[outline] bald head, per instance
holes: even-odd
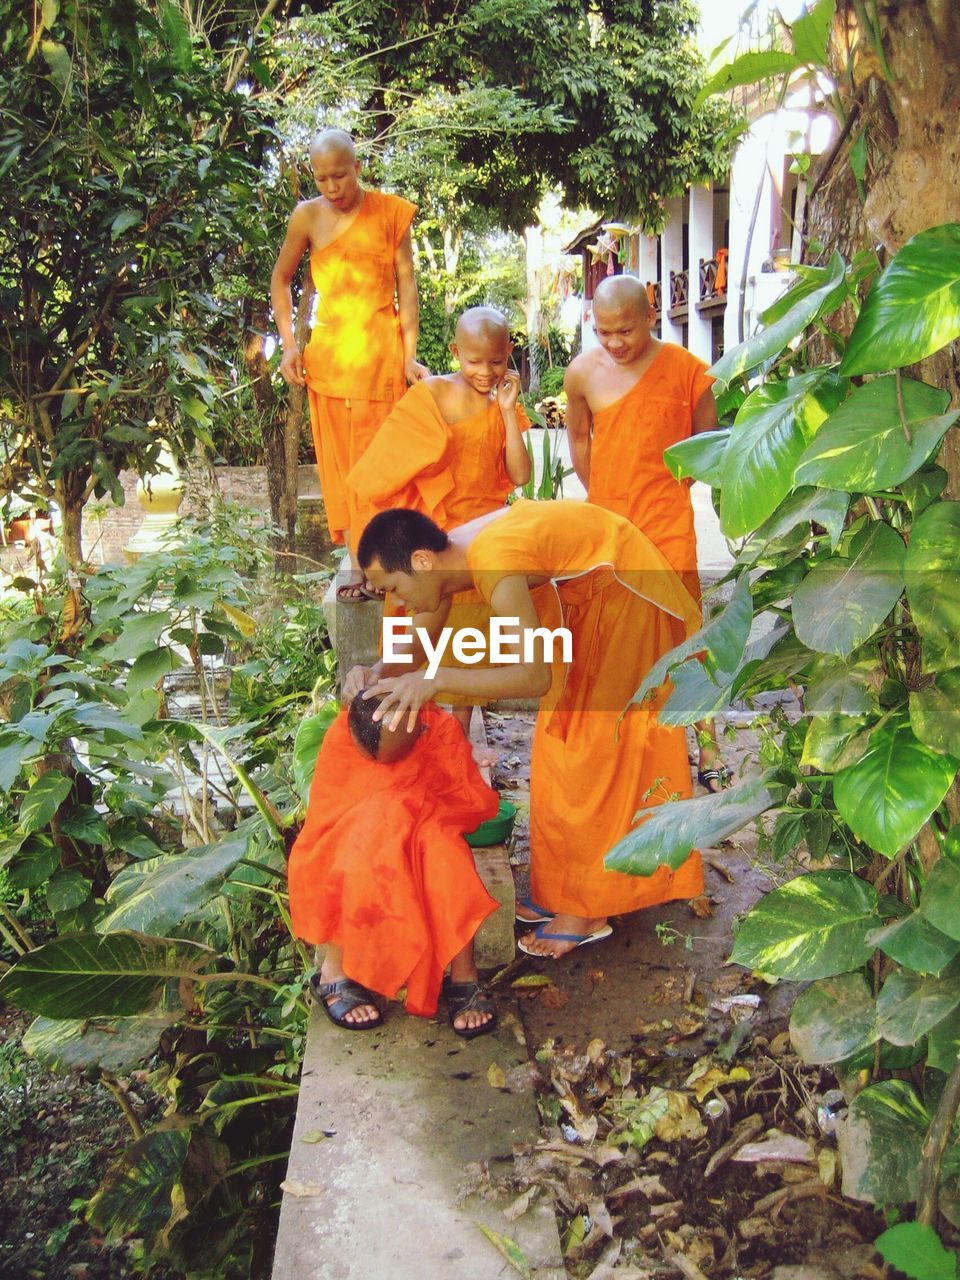
[[[593,299],[594,313],[600,312],[606,314],[621,311],[634,311],[640,316],[646,316],[649,310],[649,301],[645,286],[634,276],[623,274],[606,278],[597,286]]]
[[[393,764],[407,756],[413,748],[423,728],[419,718],[412,732],[408,731],[406,714],[397,730],[392,730],[382,721],[374,721],[373,716],[380,704],[381,699],[358,696],[351,702],[348,714],[348,726],[355,744],[369,759],[382,764]]]
[[[481,306],[466,309],[460,316],[457,322],[454,341],[459,345],[471,340],[475,341],[505,343],[509,342],[509,326],[506,319],[501,312],[491,307]]]
[[[333,153],[338,153],[348,157],[351,162],[356,160],[356,150],[353,138],[348,132],[337,128],[330,128],[317,133],[312,140],[310,147],[310,153],[311,157],[318,155]]]

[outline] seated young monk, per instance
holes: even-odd
[[[392,999],[405,985],[407,1012],[431,1017],[442,994],[448,1004],[450,1024],[458,1035],[467,1039],[492,1031],[497,1024],[493,996],[480,984],[472,950],[477,928],[498,906],[482,885],[463,835],[497,812],[498,795],[482,781],[462,732],[451,716],[433,705],[395,729],[374,720],[377,702],[357,699],[332,722],[319,752],[303,827],[293,847],[288,870],[293,931],[308,942],[327,945],[321,969],[310,985],[321,1008],[337,1026],[351,1030],[372,1029],[383,1021],[374,992]]]
[[[450,599],[464,589],[476,588],[498,617],[519,619],[520,661],[489,668],[440,668],[431,681],[423,668],[354,667],[343,684],[347,694],[382,699],[374,715],[392,727],[413,726],[424,704],[457,693],[486,698],[541,697],[532,747],[530,825],[532,898],[538,927],[520,938],[520,947],[531,954],[558,958],[576,947],[609,935],[608,916],[703,892],[700,854],[693,853],[676,873],[662,866],[651,877],[634,877],[604,869],[603,855],[632,828],[637,812],[673,795],[690,796],[691,784],[683,730],[658,725],[655,705],[628,705],[651,665],[699,626],[699,607],[656,547],[624,518],[585,502],[519,502],[446,534],[421,513],[402,510],[381,513],[363,530],[358,549],[359,562],[371,584],[392,591],[434,642],[447,620]],[[572,635],[572,662],[564,663],[558,647],[548,656],[532,632],[563,625]]]
[[[632,275],[618,275],[600,282],[593,299],[594,328],[600,345],[576,357],[566,370],[567,426],[573,464],[590,501],[626,517],[658,547],[683,580],[689,592],[699,601],[700,587],[690,481],[676,481],[663,461],[666,448],[697,433],[718,429],[716,406],[705,363],[684,348],[660,341],[650,333],[654,318],[645,287]],[[699,781],[710,790],[718,790],[730,777],[719,760],[713,723],[698,725],[700,742]]]
[[[453,374],[428,377],[411,387],[389,413],[372,442],[346,479],[357,509],[355,524],[361,530],[377,512],[398,506],[420,511],[446,531],[504,506],[507,496],[530,478],[531,462],[522,435],[530,422],[518,401],[520,376],[507,368],[513,346],[505,316],[490,307],[476,307],[465,310],[458,320],[451,349],[460,366]],[[453,602],[449,626],[485,628],[490,613],[476,593],[463,593]],[[468,735],[473,699],[464,704],[454,703],[454,714]],[[448,651],[444,664],[457,665]]]

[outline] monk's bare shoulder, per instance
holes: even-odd
[[[580,353],[571,362],[566,371],[564,382],[564,387],[568,395],[572,394],[587,397],[603,375],[601,359],[603,355],[602,349],[596,348],[589,351]]]
[[[433,375],[423,379],[423,385],[429,390],[435,401],[442,417],[446,420],[454,414],[456,403],[456,389],[451,380],[452,375]]]
[[[313,247],[318,247],[330,238],[330,233],[333,223],[332,213],[321,196],[298,202],[290,217],[289,230],[295,234],[299,234],[305,237]]]

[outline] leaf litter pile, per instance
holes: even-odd
[[[682,1275],[689,1280],[753,1277],[774,1280],[835,1280],[838,1276],[878,1280],[885,1274],[870,1242],[883,1230],[884,1221],[871,1207],[842,1198],[834,1130],[844,1103],[830,1069],[805,1065],[791,1052],[788,1032],[748,1037],[758,997],[732,994],[713,1010],[738,1019],[726,1038],[705,1036],[703,1014],[640,1026],[628,1052],[594,1039],[583,1048],[550,1040],[535,1054],[542,1138],[516,1150],[509,1173],[471,1166],[465,1191],[509,1196],[506,1223],[515,1222],[539,1200],[552,1203],[557,1213],[567,1275],[588,1280],[631,1280]],[[509,1235],[485,1232],[517,1273],[531,1277],[531,1266]],[[544,975],[529,974],[513,983],[518,995],[549,1000],[557,990]],[[493,1088],[521,1087],[492,1063],[486,1077]],[[718,1046],[700,1056],[680,1042],[693,1036]]]

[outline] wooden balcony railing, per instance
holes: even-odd
[[[670,308],[668,312],[669,318],[676,319],[685,317],[688,312],[689,272],[685,270],[678,272],[670,271]]]
[[[715,258],[699,260],[699,300],[696,304],[698,310],[721,311],[726,304],[727,292],[727,265],[728,249],[722,248],[717,250]]]

